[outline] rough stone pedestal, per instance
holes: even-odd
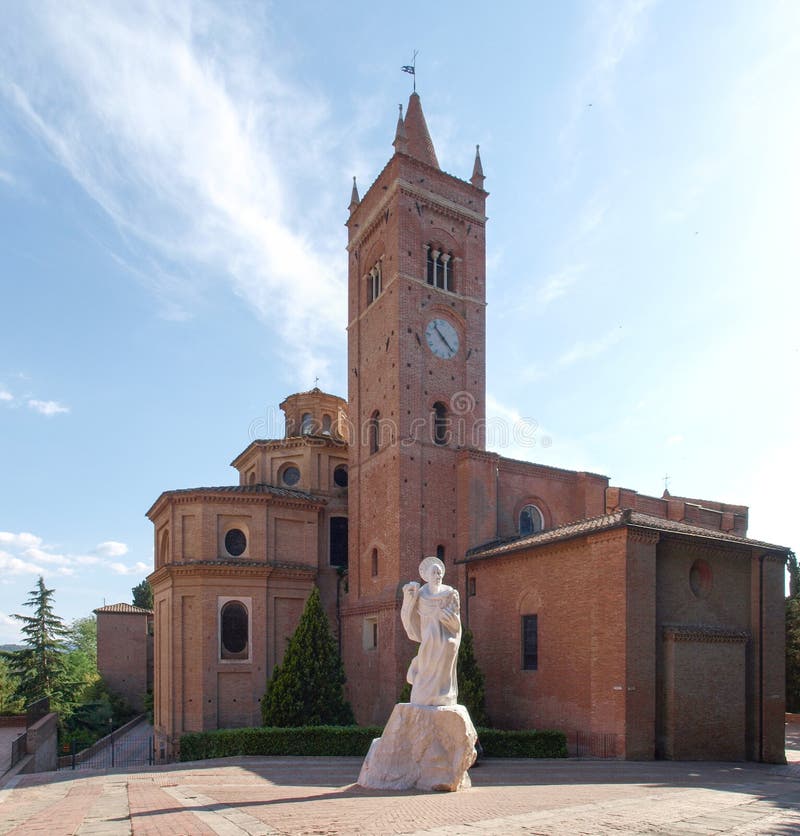
[[[474,763],[477,735],[468,712],[464,706],[421,706],[405,703],[396,704],[381,737],[373,740],[360,772],[358,783],[366,788],[400,790],[413,788],[438,791],[452,791],[472,787],[467,770]]]

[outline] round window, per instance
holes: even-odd
[[[698,598],[706,598],[710,594],[712,587],[712,571],[710,566],[705,560],[699,559],[692,564],[690,571],[689,580],[692,593]]]
[[[244,532],[237,528],[233,528],[228,531],[225,536],[225,547],[228,553],[232,556],[237,557],[243,554],[246,549],[247,544],[247,540]]]
[[[333,480],[336,486],[341,487],[348,487],[348,469],[346,465],[338,465],[335,469],[333,475]]]
[[[287,466],[282,473],[282,479],[283,483],[289,486],[294,486],[300,481],[300,472],[298,468],[294,466]]]

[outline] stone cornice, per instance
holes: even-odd
[[[343,439],[339,439],[333,436],[313,435],[306,435],[302,436],[292,436],[281,439],[254,439],[231,463],[231,467],[238,468],[249,455],[254,455],[257,450],[278,451],[285,449],[294,449],[304,447],[326,447],[334,449],[347,449],[347,442]]]
[[[415,198],[436,209],[439,213],[456,220],[468,221],[484,227],[487,219],[486,215],[473,209],[469,208],[404,179],[399,177],[387,187],[386,192],[361,224],[358,232],[354,234],[347,246],[348,252],[359,248],[363,242],[383,220],[389,203],[395,198],[398,192]]]
[[[383,290],[379,299],[399,282],[408,282],[416,284],[430,292],[436,292],[443,295],[441,300],[437,299],[435,305],[431,304],[431,309],[423,309],[430,314],[439,308],[460,321],[465,328],[464,318],[450,306],[445,304],[446,300],[453,299],[473,305],[487,306],[485,300],[474,297],[442,290],[428,285],[426,281],[406,273],[398,273],[388,281]],[[373,305],[369,305],[357,315],[355,319],[348,322],[347,331],[351,328],[354,324],[373,312]]]
[[[694,556],[713,557],[727,557],[734,556],[746,559],[751,557],[753,549],[746,544],[733,543],[726,541],[710,541],[699,542],[690,535],[670,532],[662,532],[661,545],[668,550],[676,549]],[[712,536],[714,531],[710,530]]]
[[[162,494],[148,511],[146,516],[153,521],[167,506],[193,504],[199,501],[244,505],[272,505],[280,507],[285,507],[311,509],[323,509],[327,503],[327,499],[319,496],[298,497],[282,496],[270,493],[250,494],[233,490],[219,490],[212,488],[199,488],[195,489],[182,489],[175,491],[167,491]]]
[[[627,528],[628,538],[630,541],[648,544],[656,544],[662,539],[662,533],[658,531],[640,528],[630,527]]]
[[[489,461],[496,464],[501,458],[499,454],[490,451],[482,450],[475,448],[468,448],[464,447],[459,449],[457,455],[457,459],[460,463],[461,461],[478,460]]]
[[[750,638],[750,631],[719,627],[712,625],[662,625],[662,634],[664,641],[685,642],[720,643],[746,643]]]
[[[307,564],[292,564],[274,561],[228,560],[191,560],[172,562],[158,568],[149,576],[155,584],[167,577],[199,575],[210,576],[262,577],[266,579],[272,576],[309,578],[317,575],[317,568]]]
[[[571,471],[530,462],[507,458],[501,456],[499,459],[499,465],[501,476],[505,472],[529,476],[534,475],[553,480],[572,484],[577,481],[579,474],[577,471]]]

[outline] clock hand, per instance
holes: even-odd
[[[436,324],[434,324],[434,328],[437,333],[444,343],[450,352],[454,352],[451,346]]]

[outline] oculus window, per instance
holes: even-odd
[[[543,516],[539,508],[535,505],[530,504],[523,507],[519,516],[519,535],[524,536],[533,534],[543,530],[544,526]]]
[[[245,551],[247,547],[247,539],[245,534],[241,529],[235,528],[228,530],[225,536],[225,549],[230,556],[237,557],[241,556]]]
[[[339,465],[334,469],[333,478],[334,483],[337,487],[341,487],[343,488],[348,486],[348,470],[347,465]]]
[[[291,487],[298,483],[301,475],[299,469],[293,465],[288,465],[282,472],[281,479],[284,484]]]

